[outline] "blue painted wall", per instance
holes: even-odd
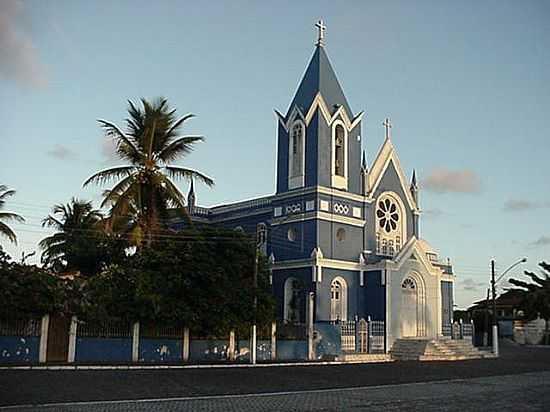
[[[316,310],[315,319],[318,321],[330,321],[330,304],[331,284],[335,277],[340,276],[346,281],[348,293],[347,307],[348,311],[347,316],[348,320],[353,319],[355,315],[361,316],[361,311],[358,291],[360,290],[359,281],[359,272],[355,271],[343,270],[328,268],[323,268],[322,278],[322,282],[316,284]]]
[[[40,337],[34,336],[27,337],[27,336],[20,337],[12,336],[0,336],[0,364],[27,363],[39,363],[39,353]]]
[[[442,323],[444,324],[448,323],[449,325],[452,321],[453,309],[453,283],[446,281],[441,281],[441,286],[442,308]]]
[[[271,340],[257,340],[256,348],[256,357],[257,361],[271,361]],[[237,349],[236,360],[242,362],[250,362],[250,340],[238,340],[236,343]]]
[[[229,342],[229,340],[217,340],[195,339],[190,339],[190,361],[193,362],[216,361],[223,360],[227,360],[227,353]]]
[[[77,362],[130,362],[132,359],[132,338],[111,338],[89,337],[77,337],[76,343],[75,360]]]
[[[365,287],[363,288],[365,299],[365,310],[362,316],[366,319],[369,315],[372,320],[385,320],[386,309],[386,292],[385,287],[381,282],[382,271],[370,271],[365,273]]]
[[[274,254],[276,261],[296,259],[306,259],[310,258],[312,250],[317,245],[315,240],[317,228],[314,220],[288,223],[271,227],[269,234],[270,247]],[[291,227],[296,231],[296,238],[293,242],[288,239],[288,232]]]
[[[277,360],[285,361],[288,360],[307,360],[307,341],[303,340],[283,340],[277,339],[276,346]]]
[[[182,339],[143,338],[141,337],[139,344],[139,361],[152,362],[158,363],[165,362],[178,362],[182,360],[183,343]]]
[[[282,319],[284,315],[284,286],[285,282],[289,277],[293,277],[302,281],[304,285],[304,292],[300,307],[300,319],[305,321],[306,299],[308,293],[314,291],[314,286],[311,281],[312,275],[312,271],[311,267],[305,267],[303,268],[277,270],[273,271],[273,292],[276,299],[276,316],[278,319]]]
[[[341,347],[341,326],[327,322],[316,322],[314,325],[315,335],[313,344],[314,343],[315,352],[317,359],[332,358],[341,355],[342,352]]]

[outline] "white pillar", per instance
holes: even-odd
[[[307,356],[308,360],[314,360],[315,358],[313,343],[314,325],[314,308],[315,296],[313,292],[308,293],[307,316],[307,335],[308,347]]]
[[[497,358],[499,355],[499,351],[498,332],[498,327],[497,325],[493,325],[492,332],[493,330],[493,346],[492,344],[493,349],[493,353]]]
[[[250,355],[250,360],[252,364],[256,364],[257,341],[257,328],[255,323],[252,327],[251,336],[250,346],[251,346],[250,351],[251,357]]]
[[[235,331],[231,329],[229,336],[228,358],[230,361],[234,361],[235,359],[236,346],[235,341]]]
[[[139,322],[135,322],[133,325],[132,349],[132,362],[138,362],[139,358],[139,342],[140,330],[140,326]]]
[[[39,362],[44,364],[47,360],[47,344],[48,340],[49,320],[49,315],[47,314],[42,317],[41,322],[40,342],[39,347]]]
[[[190,347],[190,335],[189,328],[185,327],[187,328],[184,328],[183,340],[182,355],[182,359],[185,363],[189,361]]]
[[[78,325],[76,316],[72,316],[71,319],[69,334],[68,352],[67,361],[69,363],[73,363],[75,359],[76,348],[77,328]]]
[[[274,320],[271,325],[271,360],[275,360],[277,359],[276,348],[276,323]]]

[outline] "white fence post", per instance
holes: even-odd
[[[44,364],[47,360],[47,344],[48,340],[49,320],[49,314],[47,314],[42,317],[41,322],[40,344],[39,345],[39,362]]]
[[[271,325],[271,360],[275,360],[277,359],[276,348],[276,321],[273,321]]]
[[[250,342],[250,360],[252,364],[256,364],[257,344],[257,328],[256,324],[253,324],[252,326]]]
[[[190,335],[189,328],[185,327],[184,329],[182,355],[182,359],[185,363],[189,361],[190,347]]]
[[[235,343],[235,331],[231,329],[229,336],[228,358],[230,361],[234,361],[235,359],[236,346]]]
[[[73,363],[75,359],[76,348],[77,328],[77,317],[73,315],[71,318],[68,347],[68,353],[67,362],[69,363]]]
[[[140,323],[136,321],[133,325],[132,349],[132,362],[138,362],[139,358],[139,345],[140,327]]]
[[[314,321],[314,293],[310,292],[308,295],[307,316],[307,345],[308,343],[307,350],[307,360],[314,360],[315,357],[313,345]]]

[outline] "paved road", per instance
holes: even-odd
[[[138,401],[123,401],[49,405],[9,408],[13,411],[23,411],[36,410],[40,411],[93,412],[104,411],[108,412],[183,411],[206,411],[243,412],[276,411],[280,412],[301,411],[368,411],[372,410],[397,411],[485,411],[491,410],[506,411],[546,411],[550,402],[550,372],[537,372],[535,373],[479,378],[355,388],[283,393],[264,395],[236,395],[193,398]]]
[[[248,394],[268,394],[273,392],[331,390],[341,388],[348,388],[488,377],[535,372],[550,372],[550,349],[519,348],[511,345],[503,345],[502,358],[459,362],[411,362],[357,365],[284,367],[277,368],[165,370],[30,371],[18,370],[0,371],[0,405],[49,404],[47,403],[157,399]],[[308,392],[316,395],[290,395],[276,400],[286,402],[272,410],[307,410],[311,402],[311,410],[315,410],[317,403],[312,399],[329,398],[341,402],[364,402],[365,408],[373,406],[367,402],[382,402],[375,397],[371,399],[371,392],[384,399],[380,394],[389,391],[399,395],[404,390],[387,387],[376,389],[369,389],[367,398],[361,397],[365,390],[343,391],[346,395],[339,396],[340,392]],[[218,402],[240,405],[249,403],[254,411],[255,397],[209,400],[204,410],[216,410]],[[482,394],[468,393],[467,397],[514,401],[516,397],[496,389]],[[541,394],[538,386],[534,385],[530,396],[531,386],[526,384],[519,395],[513,387],[519,401],[520,396],[536,399],[547,399],[548,395]],[[445,395],[458,404],[463,401],[453,395],[455,390],[472,386],[458,381]],[[119,410],[148,410],[139,408],[140,403],[118,404]],[[326,410],[348,410],[354,406],[339,408],[329,402]],[[538,378],[549,388],[548,375],[542,374]],[[194,410],[200,410],[195,401],[185,401],[184,405],[192,405]],[[510,380],[521,385],[527,375]],[[422,399],[417,399],[412,403],[422,409]],[[398,408],[405,406],[398,403],[387,406]],[[162,403],[169,410],[174,406],[170,403]],[[267,404],[256,410],[270,410]],[[497,388],[498,384],[488,384],[487,388]],[[424,387],[440,387],[441,384],[431,384]],[[272,398],[264,395],[261,399],[268,401]],[[299,400],[292,396],[302,396]],[[329,409],[332,404],[337,409]]]

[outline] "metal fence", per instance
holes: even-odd
[[[442,325],[442,335],[449,338],[454,339],[474,339],[475,331],[473,322],[466,323],[460,322],[455,322],[453,323],[446,323]]]
[[[28,319],[20,318],[15,318],[13,319],[0,319],[0,336],[40,336],[41,326],[41,320],[33,318]]]
[[[374,353],[383,353],[385,350],[385,321],[375,321],[360,319],[359,320],[343,321],[334,321],[330,323],[340,326],[341,338],[341,348],[343,352]]]

